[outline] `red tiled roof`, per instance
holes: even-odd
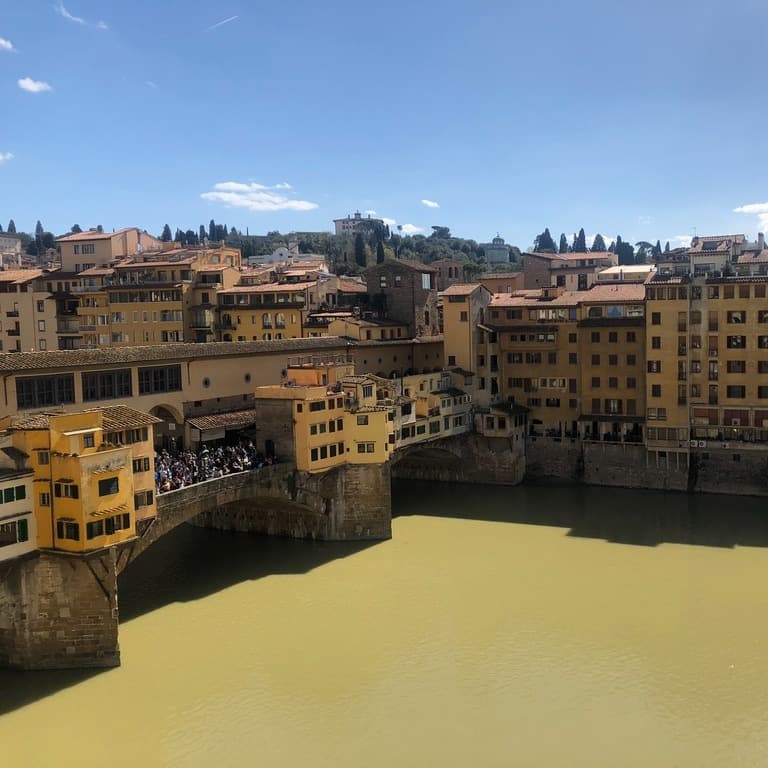
[[[449,296],[453,295],[462,296],[470,295],[475,291],[484,286],[478,283],[471,284],[455,284],[450,286],[439,294],[442,296]]]
[[[75,233],[61,237],[56,239],[56,242],[68,242],[110,239],[114,237],[130,231],[138,231],[138,227],[127,227],[113,232],[99,232],[96,230],[90,230],[79,233]],[[141,234],[148,234],[144,232]]]

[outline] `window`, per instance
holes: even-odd
[[[139,395],[168,392],[181,391],[181,365],[172,365],[170,366],[163,366],[139,368],[138,372],[139,378]]]
[[[729,373],[742,374],[746,372],[746,361],[738,361],[728,360],[727,363],[727,372]]]
[[[746,311],[728,311],[726,317],[728,324],[742,324],[746,323]]]
[[[728,398],[746,398],[746,387],[742,385],[730,385],[726,387],[726,394]]]
[[[50,462],[50,455],[48,451],[40,451],[37,453],[38,461],[38,465],[48,465]]]
[[[64,540],[70,540],[79,541],[79,524],[69,521],[60,518],[57,522],[57,538]]]
[[[74,403],[74,374],[61,374],[57,375],[30,377],[23,377],[16,379],[17,408],[35,408]]]
[[[119,491],[119,481],[118,477],[109,478],[98,480],[98,492],[100,497],[117,494]]]
[[[652,312],[651,317],[652,325],[661,325],[661,313],[659,312]]]
[[[627,385],[627,389],[636,389],[637,385],[637,381],[636,378],[632,377],[628,377],[626,387]]]
[[[367,415],[358,415],[357,418],[357,424],[360,425],[368,425],[369,421],[369,419]]]
[[[616,377],[610,377],[609,380],[609,388],[616,389],[618,388],[618,378]]]
[[[110,535],[121,529],[130,529],[130,515],[126,513],[106,518],[104,521],[105,534]],[[151,502],[152,491],[145,492],[149,495]]]
[[[569,364],[577,364],[577,354],[575,353],[569,353],[568,356],[568,360]]]
[[[37,300],[36,304],[37,308],[37,312],[44,312],[45,310],[44,300]]]
[[[591,342],[594,343],[599,343],[600,341],[600,332],[593,331],[591,334]]]
[[[599,366],[601,361],[600,360],[600,355],[598,354],[593,354],[591,357],[591,364],[594,366]]]
[[[38,331],[43,332],[45,332],[46,328],[45,324],[45,320],[38,320]]]
[[[613,355],[609,355],[608,360],[610,366],[617,366],[618,364],[618,355],[612,354]]]
[[[140,457],[132,460],[132,465],[134,474],[145,472],[150,470],[150,461],[149,457]]]
[[[314,412],[321,411],[326,409],[326,404],[324,400],[320,400],[318,401],[313,401],[309,403],[309,411]]]
[[[661,361],[648,360],[647,365],[647,373],[661,373],[662,365]]]
[[[577,334],[575,333],[569,333],[568,338],[568,342],[571,343],[576,343],[577,341]]]
[[[727,349],[742,349],[746,348],[746,336],[727,336]]]
[[[86,537],[88,540],[104,535],[104,522],[100,520],[99,521],[91,522],[86,524]]]
[[[626,339],[628,343],[632,343],[636,342],[636,332],[627,332],[626,337]]]
[[[373,396],[373,385],[371,384],[369,385],[364,385],[362,389],[363,391],[363,397],[365,398],[369,398]]]
[[[593,388],[599,388],[600,386],[600,377],[592,377],[591,382],[592,389]]]
[[[137,510],[143,507],[147,507],[153,505],[153,491],[149,490],[141,491],[134,494],[134,508]]]
[[[63,483],[59,482],[54,484],[54,496],[57,498],[62,498],[79,499],[79,488],[76,484]]]
[[[651,387],[651,393],[652,397],[659,398],[661,397],[661,385],[657,384],[653,384]]]
[[[45,507],[50,507],[50,493],[46,492],[41,492],[39,495],[39,500],[40,506]]]
[[[81,377],[84,402],[125,397],[132,397],[132,391],[131,372],[129,368],[120,370],[104,371],[89,373],[83,373]]]
[[[632,366],[636,365],[636,355],[632,354],[628,355],[627,356],[626,361],[628,366]]]
[[[83,436],[83,444],[84,448],[93,448],[95,444],[95,439],[93,433],[88,433]]]
[[[468,312],[466,311],[461,311],[460,314],[460,321],[463,322],[468,322]]]
[[[659,337],[655,336],[651,338],[651,345],[652,349],[660,349],[661,347],[661,338]]]
[[[618,332],[609,332],[609,343],[618,343]]]
[[[759,399],[768,399],[768,386],[758,386],[757,390],[757,394]]]

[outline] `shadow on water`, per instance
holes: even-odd
[[[379,542],[321,542],[216,531],[182,525],[157,542],[119,577],[120,624],[173,603],[195,601],[240,583],[273,575],[303,574],[332,561],[358,553]],[[0,715],[8,713],[110,670],[75,670],[23,672],[12,670],[0,670]]]
[[[396,481],[393,485],[393,506],[398,516],[423,515],[564,528],[568,536],[602,539],[608,542],[651,547],[664,543],[730,548],[737,546],[768,547],[768,499],[722,495],[690,495],[681,493],[582,486],[532,486],[498,487],[455,484],[438,484],[416,481]]]

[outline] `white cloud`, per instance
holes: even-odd
[[[382,217],[382,221],[388,226],[391,228],[395,227],[397,223],[395,219],[384,217]]]
[[[90,22],[83,18],[74,15],[68,11],[61,0],[53,6],[56,13],[71,22],[84,26],[91,26],[103,30],[107,30],[109,27],[104,21]]]
[[[221,203],[228,207],[243,208],[255,212],[270,212],[287,210],[296,211],[308,211],[318,208],[318,204],[308,201],[291,199],[275,191],[291,189],[291,185],[284,182],[270,187],[253,182],[245,183],[228,181],[215,184],[212,191],[200,194],[203,199]]]
[[[377,216],[377,211],[372,209],[371,209],[364,211],[365,214],[370,216],[375,217]]]
[[[0,152],[0,165],[4,163],[13,159],[14,158],[14,154],[10,152],[5,152],[7,153]]]
[[[733,209],[733,212],[757,215],[758,221],[758,226],[761,231],[765,231],[768,227],[768,202],[763,203],[755,203],[743,205]]]
[[[418,234],[423,232],[423,228],[412,224],[404,224],[398,226],[398,230],[403,234],[408,235],[413,235]]]
[[[651,216],[645,215],[640,215],[637,217],[639,225],[647,226],[651,224],[653,220]]]
[[[692,236],[690,235],[678,235],[667,238],[664,242],[668,241],[670,244],[670,248],[685,247],[689,247],[691,242]]]
[[[218,22],[206,28],[206,31],[210,31],[217,28],[229,23],[239,18],[239,16],[236,15],[229,17]]]
[[[11,52],[16,51],[11,41],[0,37],[0,51],[4,51]]]
[[[147,80],[146,83],[147,86],[153,89],[158,89],[158,87],[157,83],[151,80]]]
[[[439,203],[431,200],[425,199],[421,199],[421,203],[426,207],[435,209],[440,207]]]
[[[47,82],[34,80],[28,77],[17,80],[18,87],[25,91],[32,93],[37,93],[51,91],[52,87]]]

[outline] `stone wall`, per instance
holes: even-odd
[[[733,447],[725,449],[719,448],[691,451],[691,469],[692,483],[694,490],[703,492],[767,496],[768,492],[768,452],[760,450],[742,450]]]
[[[30,669],[52,669],[119,666],[117,587],[114,548],[98,555],[83,557],[75,555],[41,552],[3,564],[0,568],[0,666]]]
[[[455,482],[512,485],[520,484],[525,474],[526,460],[523,451],[523,442],[501,437],[488,437],[471,433],[398,449],[392,462],[392,476],[399,479],[429,480],[439,482]]]
[[[220,529],[263,534],[327,540],[384,539],[391,537],[391,495],[389,465],[350,465],[337,468],[321,474],[312,474],[297,471],[286,485],[287,491],[277,498],[262,493],[216,505],[208,505],[207,510],[195,518],[194,524]]]

